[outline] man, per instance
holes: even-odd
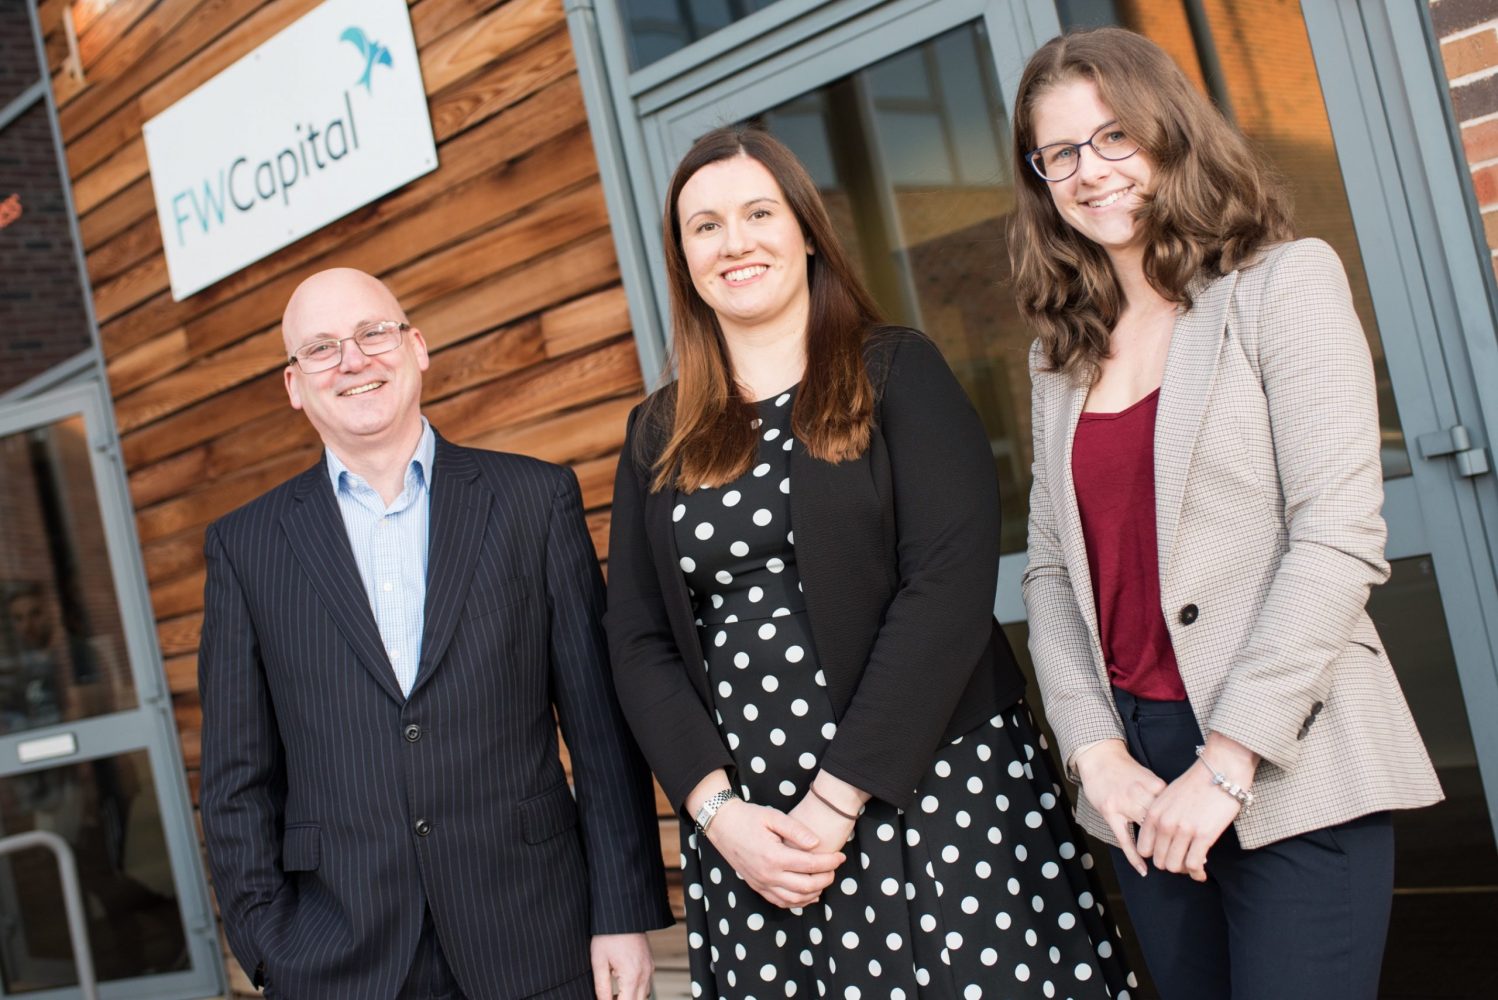
[[[207,577],[199,669],[203,705],[202,816],[218,896],[231,947],[268,996],[316,1000],[610,997],[646,997],[652,964],[643,931],[669,924],[651,781],[615,704],[598,621],[603,589],[573,474],[524,457],[459,448],[436,436],[418,409],[427,347],[386,286],[362,272],[338,268],[309,277],[293,294],[281,322],[289,360],[284,376],[292,407],[305,413],[326,446],[322,462],[209,527],[206,539]],[[576,801],[557,755],[557,719],[573,756]]]

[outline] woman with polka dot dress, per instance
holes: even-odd
[[[677,379],[634,411],[615,483],[607,624],[621,706],[681,821],[693,995],[712,998],[1127,998],[1132,984],[1045,747],[1022,701],[1023,679],[991,612],[999,552],[998,499],[987,435],[936,347],[917,331],[881,326],[839,243],[811,179],[783,145],[757,129],[730,126],[699,139],[674,174],[665,219]]]

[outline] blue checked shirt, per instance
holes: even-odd
[[[416,678],[422,640],[428,548],[431,471],[435,453],[435,435],[423,417],[423,433],[407,469],[402,492],[387,508],[376,490],[349,469],[331,450],[327,451],[328,468],[351,547],[387,654],[402,692],[408,696]]]

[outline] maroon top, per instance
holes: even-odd
[[[1159,389],[1119,413],[1082,413],[1073,442],[1072,473],[1097,607],[1102,651],[1112,684],[1145,699],[1179,701],[1187,698],[1161,607],[1158,558],[1153,444]]]

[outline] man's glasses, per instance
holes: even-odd
[[[288,359],[288,365],[297,365],[304,374],[312,374],[335,368],[341,363],[344,342],[352,342],[364,356],[373,356],[389,352],[400,345],[403,333],[410,329],[409,324],[396,321],[381,321],[361,328],[348,338],[330,338],[314,341],[299,348]]]
[[[1088,140],[1081,143],[1054,143],[1039,147],[1026,154],[1026,160],[1041,179],[1053,183],[1070,178],[1079,168],[1081,148],[1089,145],[1099,157],[1111,161],[1124,160],[1139,151],[1139,143],[1125,132],[1115,120],[1102,125]]]

